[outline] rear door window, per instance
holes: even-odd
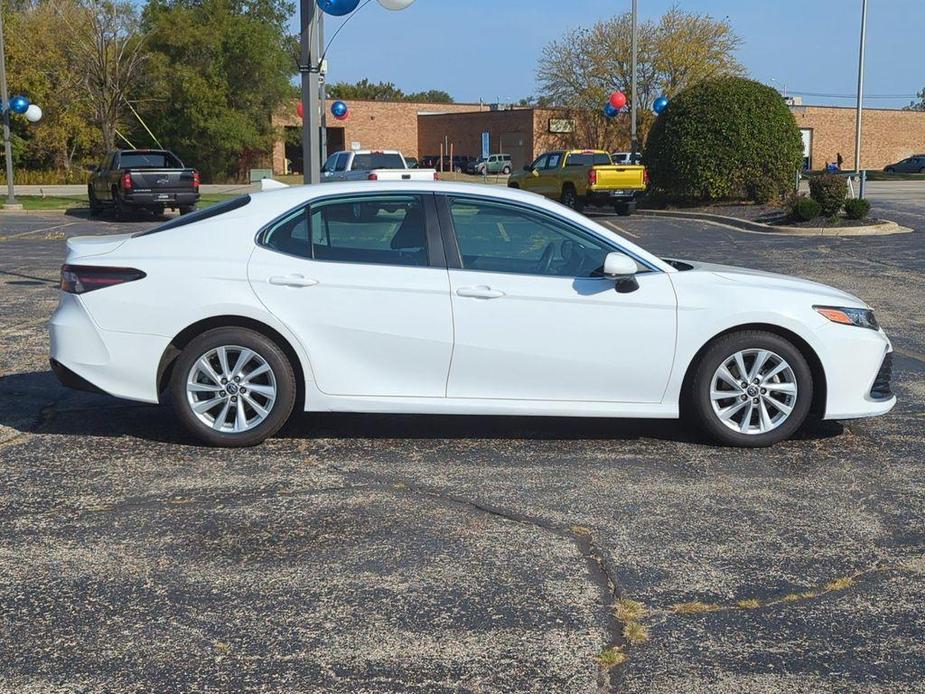
[[[352,170],[366,171],[380,169],[404,169],[405,167],[400,154],[396,153],[372,153],[355,155]]]

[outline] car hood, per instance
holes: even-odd
[[[853,295],[825,284],[792,276],[752,269],[726,265],[684,260],[679,261],[671,259],[666,262],[679,263],[689,266],[691,271],[709,273],[725,280],[734,282],[757,289],[774,289],[804,293],[813,296],[818,301],[833,305],[863,308],[870,308],[865,302]],[[688,268],[677,268],[683,270]]]

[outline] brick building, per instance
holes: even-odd
[[[366,149],[399,149],[407,156],[419,157],[440,154],[442,145],[448,150],[451,144],[455,155],[477,156],[481,153],[481,133],[490,132],[492,152],[511,153],[515,169],[531,161],[543,151],[567,146],[588,123],[578,122],[564,110],[544,108],[518,108],[511,110],[492,110],[481,104],[434,104],[376,101],[350,101],[350,119],[342,123],[328,118],[328,152],[355,147]],[[878,169],[913,154],[925,153],[925,112],[879,109],[864,109],[862,165],[868,169]],[[854,164],[855,112],[853,108],[793,105],[791,109],[803,135],[808,167],[819,170],[842,154],[844,170],[852,169]],[[273,148],[273,169],[276,174],[284,172],[287,157],[295,170],[301,170],[301,149],[297,146],[287,146],[281,139]],[[274,117],[274,124],[284,128],[299,128],[294,102],[288,114]],[[613,149],[625,149],[626,142],[613,142]]]

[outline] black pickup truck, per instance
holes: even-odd
[[[145,209],[157,214],[162,214],[166,207],[177,209],[181,215],[194,211],[199,198],[199,172],[185,166],[173,153],[163,150],[116,150],[109,154],[103,162],[92,171],[88,185],[88,195],[91,214],[97,214],[107,207],[113,207],[118,217],[124,217],[133,209]]]

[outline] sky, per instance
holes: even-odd
[[[336,39],[328,53],[329,81],[391,81],[406,92],[442,88],[460,102],[512,101],[538,94],[534,70],[543,47],[572,27],[585,26],[630,9],[631,0],[416,0],[410,8],[399,12],[386,11],[375,1],[357,13]],[[674,3],[685,10],[728,19],[744,43],[737,55],[751,77],[796,95],[803,93],[804,103],[853,106],[857,80],[857,62],[860,28],[861,0],[639,0],[640,19],[657,18]],[[869,0],[865,88],[865,106],[892,108],[905,107],[925,84],[925,0]],[[342,20],[330,17],[325,27],[329,38]]]

